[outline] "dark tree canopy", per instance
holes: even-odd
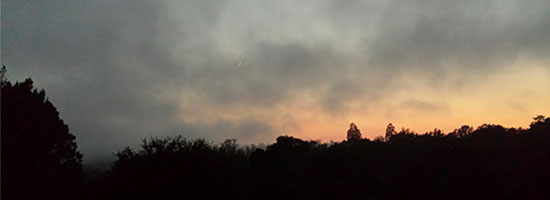
[[[101,185],[99,189],[108,195],[98,197],[102,199],[108,198],[117,199],[171,199],[175,197],[193,199],[220,199],[226,197],[232,197],[246,200],[245,188],[241,188],[243,182],[247,182],[243,164],[247,159],[245,151],[237,148],[234,140],[227,140],[219,145],[214,145],[201,139],[197,140],[188,140],[180,136],[161,139],[157,138],[144,139],[140,150],[136,151],[126,148],[116,154],[118,158],[114,165],[108,184]],[[98,190],[94,188],[96,190],[90,191],[91,195],[98,195]]]
[[[33,81],[29,79],[13,84],[2,76],[1,87],[1,120],[2,192],[2,199],[51,198],[64,198],[68,192],[68,188],[72,187],[81,177],[81,162],[82,156],[77,150],[74,136],[70,133],[67,125],[59,118],[59,114],[54,106],[46,97],[44,90],[33,89]]]
[[[144,139],[144,143],[138,151],[127,148],[119,152],[113,170],[104,178],[99,187],[89,189],[94,198],[131,199],[149,198],[166,199],[328,199],[546,199],[550,194],[546,187],[550,178],[550,118],[540,116],[535,118],[529,129],[506,128],[499,125],[485,124],[474,130],[468,126],[463,126],[447,134],[438,129],[422,134],[418,134],[406,128],[396,131],[389,127],[391,138],[371,141],[367,139],[355,139],[325,145],[315,141],[306,141],[290,136],[279,136],[275,143],[263,148],[239,148],[234,140],[229,140],[217,145],[201,140],[187,140],[181,137]],[[352,132],[357,128],[351,127]]]

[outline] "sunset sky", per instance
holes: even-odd
[[[233,137],[241,144],[273,143],[278,135],[288,135],[325,142],[344,140],[350,122],[355,122],[364,136],[371,139],[384,133],[386,125],[391,122],[399,129],[404,126],[420,133],[438,128],[448,132],[465,124],[476,127],[484,123],[500,124],[509,127],[527,127],[535,115],[550,115],[550,0],[468,0],[464,1],[404,0],[383,1],[373,0],[313,0],[291,1],[229,0],[212,1],[90,0],[62,1],[4,0],[1,6],[1,63],[8,67],[8,78],[13,81],[31,77],[35,82],[35,87],[44,89],[77,140],[79,149],[87,159],[115,152],[125,146],[138,144],[145,136],[182,135],[191,138],[203,138],[216,142]]]

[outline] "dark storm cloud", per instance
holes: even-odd
[[[183,134],[190,137],[204,137],[218,141],[228,138],[244,139],[251,142],[266,141],[281,133],[271,122],[272,118],[280,117],[284,124],[299,129],[299,125],[287,120],[295,118],[288,112],[275,117],[276,111],[261,114],[248,114],[251,109],[275,110],[298,98],[296,94],[310,94],[322,110],[328,114],[339,115],[353,111],[353,105],[380,101],[401,74],[420,70],[422,75],[418,79],[435,80],[439,85],[452,84],[454,80],[446,80],[449,73],[459,73],[459,77],[468,78],[477,74],[490,74],[522,54],[544,60],[550,51],[550,3],[546,1],[383,1],[244,2],[240,1],[211,2],[207,1],[52,1],[8,0],[2,2],[2,64],[7,65],[10,76],[19,79],[29,76],[36,80],[36,87],[44,88],[77,138],[80,148],[86,156],[115,151],[123,146],[138,143],[140,138],[150,135]],[[425,111],[446,110],[445,106],[414,100],[403,102],[408,107]]]

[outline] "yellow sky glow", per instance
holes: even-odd
[[[528,127],[533,117],[540,114],[550,116],[550,70],[539,65],[533,64],[528,66],[518,65],[510,67],[495,76],[488,77],[482,82],[475,81],[468,83],[458,92],[454,90],[447,92],[424,86],[422,84],[412,85],[410,90],[398,92],[385,98],[382,103],[378,103],[367,110],[351,113],[345,116],[313,115],[300,118],[301,128],[287,134],[306,139],[320,139],[325,142],[332,140],[340,141],[345,139],[345,132],[350,122],[355,122],[362,131],[363,136],[371,139],[384,133],[387,124],[391,122],[399,129],[403,127],[412,129],[419,133],[423,133],[438,128],[448,132],[465,124],[476,127],[485,123],[494,124],[500,124],[507,127]],[[424,111],[417,109],[398,106],[400,101],[412,97],[418,98],[436,104],[442,101],[441,110],[431,111]]]

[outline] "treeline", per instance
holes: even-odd
[[[140,149],[134,150],[127,148],[119,152],[113,168],[105,177],[89,182],[88,195],[104,198],[125,199],[170,199],[174,198],[211,199],[227,198],[232,199],[401,199],[405,198],[440,199],[540,199],[550,196],[548,188],[550,179],[550,118],[539,116],[533,121],[528,129],[505,128],[499,125],[482,125],[476,129],[460,133],[460,128],[446,135],[436,131],[418,135],[405,129],[389,136],[388,141],[363,139],[327,144],[303,140],[289,136],[280,136],[275,143],[265,149],[248,147],[240,149],[233,139],[217,145],[202,140],[187,140],[181,137],[145,139]]]
[[[86,179],[82,174],[81,155],[77,150],[75,139],[53,105],[45,96],[45,92],[34,89],[31,79],[13,84],[2,77],[1,106],[2,199],[271,199],[549,199],[550,193],[550,117],[536,116],[528,128],[506,128],[499,125],[483,125],[475,129],[465,126],[446,134],[438,129],[421,135],[406,129],[397,132],[390,123],[385,135],[372,140],[362,138],[359,129],[353,123],[348,131],[348,140],[329,144],[303,140],[289,136],[279,136],[275,143],[263,148],[252,146],[239,147],[235,140],[227,140],[219,145],[203,140],[189,140],[183,137],[152,138],[144,139],[140,149],[125,148],[118,152],[110,170],[93,179]]]

